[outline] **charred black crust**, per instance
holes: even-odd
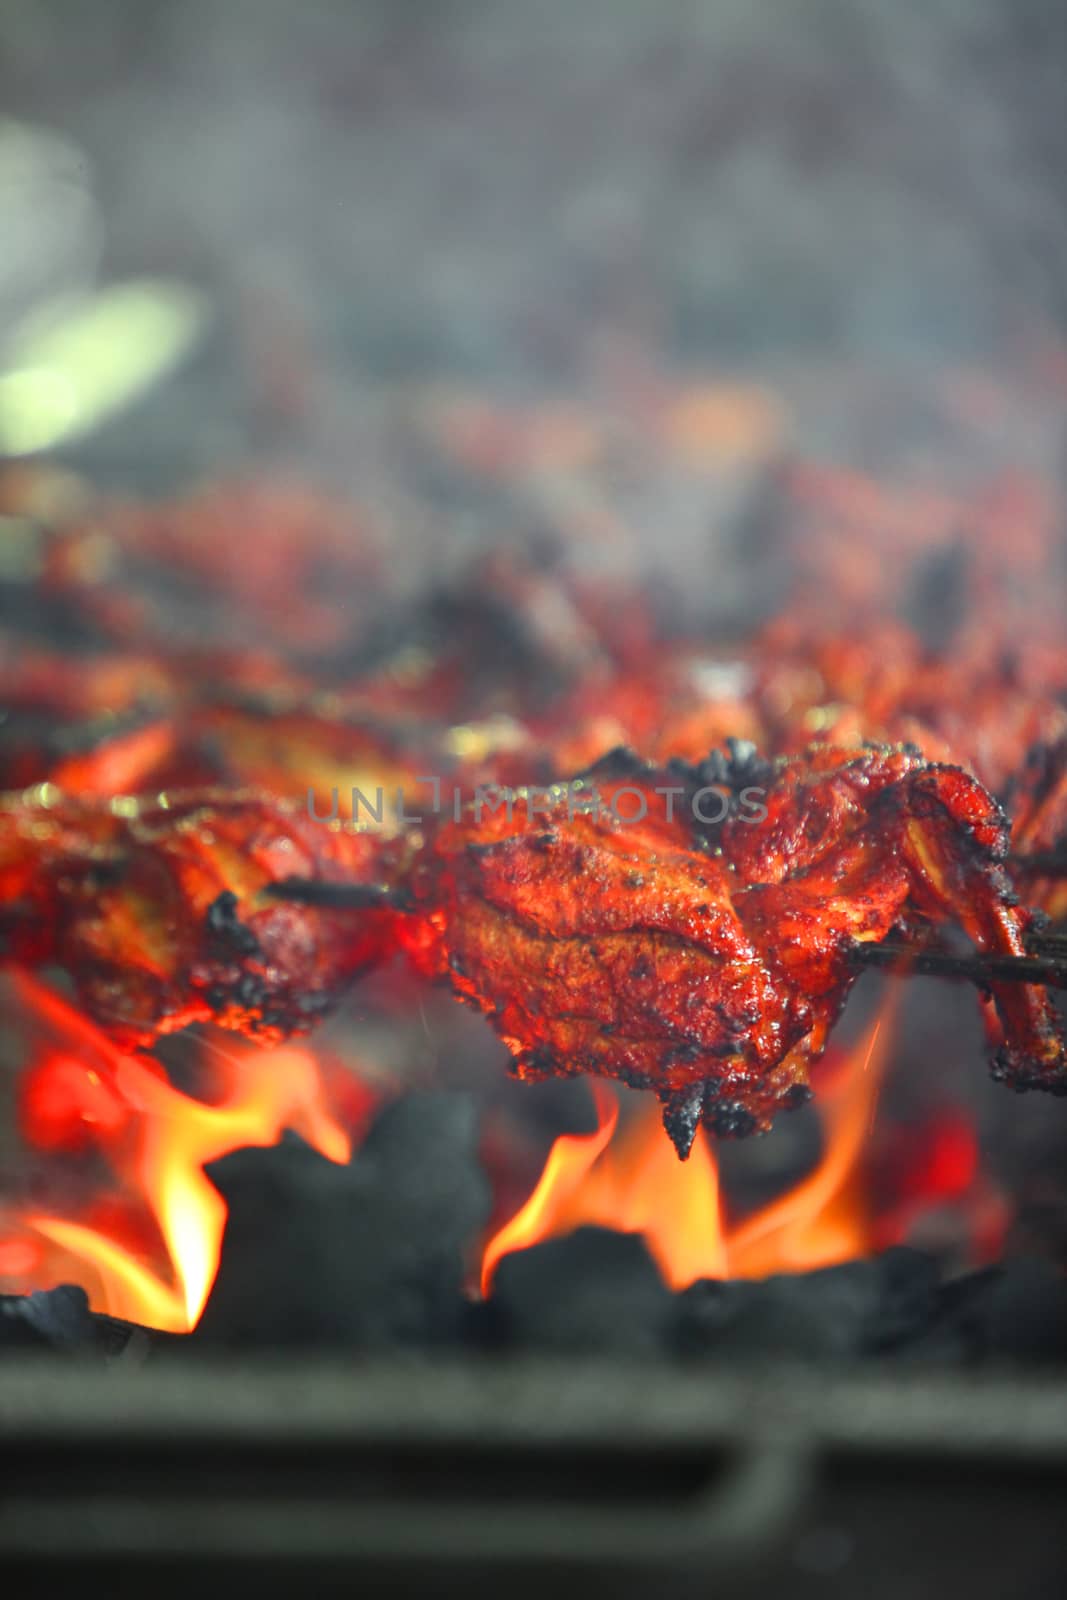
[[[237,911],[238,903],[237,897],[232,890],[223,890],[209,906],[205,915],[205,930],[209,944],[221,953],[241,957],[261,958],[263,953],[259,941],[253,931],[239,919]]]
[[[510,1065],[512,1075],[528,1079],[543,1079],[578,1075],[581,1069],[576,1065],[565,1063],[546,1046],[537,1046],[513,1058]]]
[[[724,748],[715,748],[700,762],[690,763],[676,758],[668,762],[668,770],[694,792],[703,787],[716,787],[736,799],[745,788],[769,785],[776,775],[776,763],[761,756],[753,742],[728,736]]]
[[[705,1099],[704,1085],[698,1082],[677,1090],[660,1092],[663,1125],[680,1159],[684,1161],[688,1158],[704,1113]]]
[[[770,782],[774,775],[774,763],[760,755],[755,744],[748,740],[729,737],[725,741],[726,753],[719,749],[712,750],[698,769],[702,781],[709,784],[723,786],[738,794],[746,787],[764,785]]]
[[[691,831],[695,846],[703,850],[715,849],[719,841],[724,824],[743,816],[744,797],[747,791],[756,790],[763,796],[773,784],[781,764],[761,757],[752,741],[730,737],[725,740],[725,748],[715,748],[699,763],[689,763],[677,758],[667,762],[667,772],[679,781],[686,793],[688,805],[693,817]],[[717,790],[725,802],[722,816],[711,820],[701,817],[696,808],[696,800],[702,790]]]
[[[697,1060],[703,1055],[707,1053],[705,1046],[695,1040],[685,1040],[665,1049],[662,1058],[662,1067],[667,1068],[680,1064],[688,1064]]]
[[[614,779],[644,776],[653,770],[651,764],[642,758],[629,746],[620,745],[607,752],[578,777],[592,780],[601,779]]]
[[[703,1119],[706,1127],[719,1138],[746,1138],[759,1131],[759,1124],[756,1116],[739,1101],[718,1101],[706,1106]]]
[[[263,979],[255,973],[244,972],[232,982],[217,981],[207,986],[203,991],[204,1000],[216,1015],[221,1015],[235,1008],[262,1017],[265,1002],[268,997],[269,991]]]
[[[1037,1090],[1059,1097],[1067,1097],[1067,1062],[1061,1062],[1058,1069],[1053,1070],[1018,1056],[1007,1046],[1001,1046],[992,1059],[990,1068],[993,1079],[1020,1093]]]
[[[280,994],[272,990],[267,980],[253,972],[242,972],[233,982],[215,981],[201,990],[204,1001],[217,1018],[238,1014],[249,1034],[272,1038],[307,1032],[332,1008],[337,996],[332,992],[319,990]]]
[[[640,1090],[656,1089],[655,1079],[647,1073],[643,1073],[624,1065],[620,1065],[612,1070],[612,1077],[631,1089]]]

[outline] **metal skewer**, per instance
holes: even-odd
[[[981,984],[993,982],[1014,981],[1067,989],[1067,950],[1055,949],[1056,941],[1050,941],[1053,947],[1049,953],[1015,956],[978,952],[962,954],[889,942],[856,945],[851,958],[860,966],[880,968],[898,968],[913,974],[965,979]]]
[[[890,941],[875,944],[861,943],[855,945],[850,955],[856,966],[889,969],[897,968],[915,974],[968,980],[977,983],[1014,981],[1067,989],[1067,935],[1043,934],[1033,938],[1029,955],[1016,956],[977,952],[957,953],[938,948],[916,947]],[[274,897],[337,910],[393,907],[399,909],[403,899],[384,886],[293,879],[270,884],[267,890]]]
[[[333,910],[402,909],[407,901],[403,891],[389,886],[365,883],[352,883],[291,877],[267,884],[262,891],[273,898]]]

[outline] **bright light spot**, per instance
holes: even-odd
[[[5,351],[5,371],[0,374],[0,454],[27,455],[55,447],[107,420],[172,371],[193,346],[207,321],[204,298],[186,286],[161,280],[133,281],[94,293],[57,300],[21,324]]]

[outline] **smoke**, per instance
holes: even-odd
[[[864,351],[906,346],[980,349],[1020,311],[1048,307],[1062,291],[1067,235],[1061,119],[1067,21],[1054,0],[722,0],[714,6],[610,0],[404,4],[285,0],[104,3],[87,12],[45,0],[10,0],[1,9],[4,99],[61,125],[94,157],[107,198],[111,256],[159,271],[197,265],[225,280],[263,279],[294,297],[320,336],[350,358],[409,369],[439,360],[524,375],[534,362],[575,356],[569,337],[615,316],[649,321],[684,345],[743,354],[815,342]]]
[[[381,437],[366,423],[365,383],[446,373],[524,393],[545,383],[612,392],[653,351],[679,362],[772,370],[813,357],[874,364],[995,359],[1067,311],[1067,142],[1061,108],[1067,71],[1067,10],[1056,0],[604,0],[361,0],[102,0],[88,8],[47,0],[0,0],[0,111],[50,127],[84,153],[96,175],[107,273],[164,274],[206,287],[223,314],[212,360],[175,389],[169,409],[143,413],[103,465],[166,464],[178,476],[219,467],[250,449],[292,450],[359,475],[380,455]],[[695,543],[717,507],[673,489]],[[660,487],[637,499],[652,540],[663,500]],[[307,374],[275,394],[278,368]],[[392,506],[393,519],[418,521],[411,506]]]

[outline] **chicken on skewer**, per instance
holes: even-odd
[[[900,748],[845,751],[823,746],[769,765],[736,743],[703,764],[653,768],[619,754],[572,783],[541,792],[480,791],[461,813],[391,837],[327,825],[260,795],[198,796],[115,809],[62,799],[43,813],[12,803],[0,817],[0,926],[9,960],[58,963],[69,971],[90,1014],[130,1043],[203,1019],[272,1039],[307,1028],[361,970],[399,949],[426,978],[441,980],[490,1019],[523,1078],[590,1073],[655,1091],[679,1155],[687,1154],[700,1124],[723,1137],[766,1130],[779,1110],[804,1103],[810,1076],[857,975],[856,952],[895,933],[920,952],[937,927],[959,925],[977,950],[1001,961],[986,1007],[996,1076],[1016,1087],[1067,1091],[1064,1042],[1045,990],[1004,976],[1004,963],[1026,960],[1030,916],[1018,907],[1002,864],[1008,845],[1005,817],[973,777]]]
[[[125,1046],[150,1045],[159,1036],[205,1020],[273,1042],[306,1030],[334,1003],[355,974],[380,955],[381,924],[392,921],[392,913],[369,911],[357,929],[350,915],[306,910],[261,898],[264,887],[291,873],[313,874],[320,883],[339,876],[348,884],[365,876],[379,854],[380,840],[315,824],[302,810],[257,793],[207,791],[184,797],[164,795],[117,802],[72,799],[37,790],[30,800],[10,797],[0,811],[0,939],[4,959],[26,965],[55,964],[69,971],[85,1009]]]

